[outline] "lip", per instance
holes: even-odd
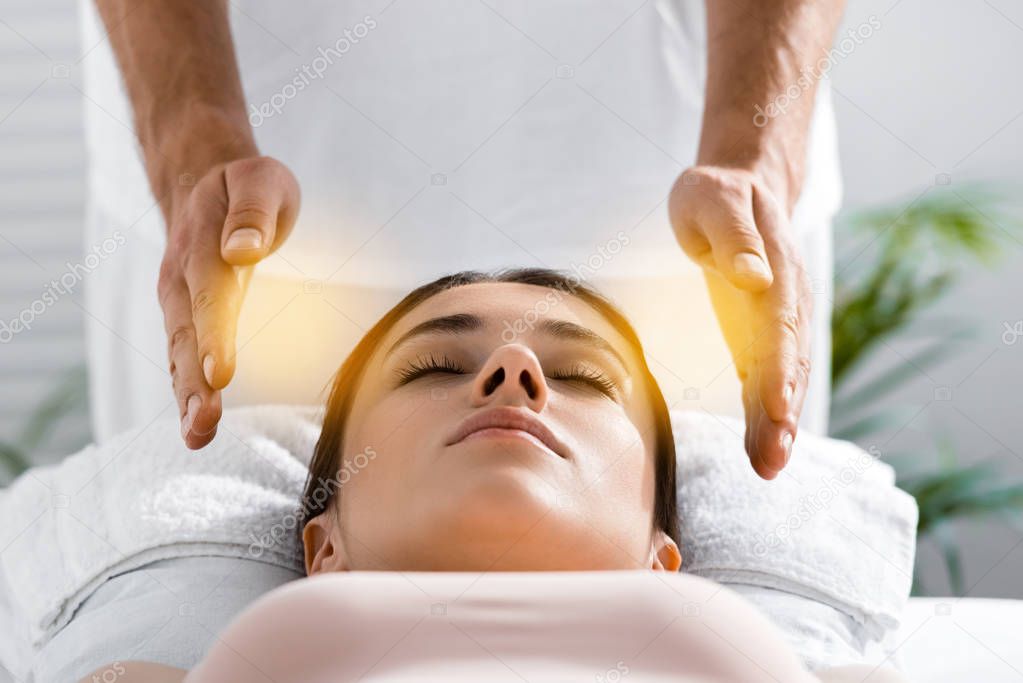
[[[520,430],[537,438],[548,448],[560,457],[567,458],[568,449],[562,440],[538,418],[529,412],[509,407],[501,407],[488,410],[472,415],[462,422],[448,441],[446,445],[453,445],[463,440],[470,435],[485,429],[494,428]]]

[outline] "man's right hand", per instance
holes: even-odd
[[[181,419],[181,434],[188,448],[198,449],[212,441],[222,410],[220,392],[232,379],[235,368],[235,339],[237,322],[245,290],[239,279],[240,268],[254,265],[278,248],[290,233],[299,211],[300,193],[296,179],[286,166],[269,157],[248,157],[213,166],[190,187],[179,187],[169,202],[167,246],[159,274],[158,293],[164,317],[173,387]]]

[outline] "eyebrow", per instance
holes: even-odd
[[[455,334],[480,330],[486,328],[486,323],[480,316],[469,313],[460,313],[430,319],[416,325],[399,337],[384,356],[392,354],[398,347],[416,337],[433,334]],[[543,319],[536,323],[535,327],[539,332],[558,339],[573,341],[612,356],[628,371],[628,365],[624,357],[605,339],[590,329],[568,321]]]

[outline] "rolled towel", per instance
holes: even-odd
[[[743,592],[791,633],[805,635],[812,625],[799,623],[799,597],[835,609],[835,628],[852,647],[842,658],[848,660],[870,658],[871,646],[885,657],[886,642],[896,634],[912,583],[918,510],[914,498],[894,485],[894,470],[872,453],[851,443],[801,432],[796,439],[790,461],[774,481],[761,480],[751,468],[743,444],[744,425],[741,421],[700,411],[672,411],[678,463],[678,491],[682,537],[683,569],[721,583],[745,586]],[[841,654],[833,649],[816,650],[805,640],[793,644],[812,668],[851,662],[834,660]],[[803,614],[821,614],[807,607]]]
[[[55,465],[32,468],[0,493],[0,589],[8,588],[0,606],[27,646],[37,648],[68,622],[77,606],[108,578],[157,560],[198,555],[245,557],[303,571],[302,555],[296,532],[299,504],[311,454],[320,431],[320,410],[311,407],[257,406],[225,411],[215,440],[202,451],[190,451],[182,444],[176,419],[164,419],[120,435],[99,446],[90,446]]]

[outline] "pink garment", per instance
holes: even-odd
[[[185,683],[253,683],[260,681],[311,683],[430,681],[485,683],[563,681],[651,683],[713,681],[807,683],[818,680],[805,671],[777,629],[750,604],[720,584],[684,574],[640,570],[577,572],[360,572],[325,574],[293,582],[264,595],[233,621],[204,659],[185,679]]]

